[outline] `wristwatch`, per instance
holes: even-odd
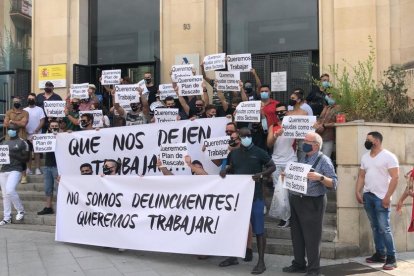
[[[325,178],[323,175],[320,177],[320,181],[322,182]]]

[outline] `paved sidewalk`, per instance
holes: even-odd
[[[194,275],[251,275],[250,272],[257,260],[257,254],[252,263],[245,263],[241,261],[239,265],[223,268],[216,266],[224,258],[218,257],[212,257],[206,260],[198,260],[195,256],[166,253],[161,253],[138,251],[128,251],[120,253],[115,249],[106,249],[99,247],[54,242],[54,233],[16,229],[7,226],[0,228],[0,275],[10,276],[29,275],[49,275],[53,276],[64,275],[97,275],[101,276],[108,275],[112,276],[123,275],[144,275],[148,276],[165,275],[177,275],[181,276]],[[367,276],[376,275],[414,275],[414,252],[399,254],[399,268],[388,273],[383,272],[374,268],[380,269],[379,265],[371,267],[367,266],[363,263],[364,258],[333,260],[322,260],[324,275],[363,275]],[[262,275],[304,275],[302,274],[288,274],[281,272],[282,267],[289,265],[291,261],[291,256],[266,255],[267,271]]]

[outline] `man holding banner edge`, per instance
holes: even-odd
[[[241,128],[239,131],[239,135],[241,142],[241,147],[231,152],[228,157],[228,164],[225,169],[220,171],[220,176],[224,178],[227,173],[238,174],[252,174],[252,177],[255,182],[255,189],[252,206],[251,217],[251,223],[253,231],[256,235],[259,259],[257,264],[253,269],[251,273],[254,274],[262,274],[266,269],[264,261],[264,255],[266,242],[264,224],[264,206],[263,183],[262,181],[264,177],[270,177],[276,168],[274,163],[267,152],[256,146],[252,142],[252,136],[250,130],[247,128]],[[218,265],[222,267],[239,264],[236,257],[229,257]],[[262,170],[264,166],[266,170]]]

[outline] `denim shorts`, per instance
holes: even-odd
[[[255,199],[253,202],[252,206],[251,215],[251,222],[253,233],[257,235],[261,235],[264,234],[264,209],[265,203],[263,199]]]
[[[44,181],[45,187],[44,185],[45,195],[48,196],[53,196],[53,193],[56,186],[56,179],[58,175],[57,167],[50,167],[46,166],[43,171],[44,177]]]

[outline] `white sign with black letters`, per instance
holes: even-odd
[[[285,71],[281,71],[283,72],[271,72],[271,91],[280,92],[287,91],[287,72]]]
[[[235,121],[238,122],[260,122],[261,112],[260,113],[261,105],[261,101],[244,101],[246,102],[242,102],[236,107],[235,116]]]
[[[224,53],[218,53],[220,54],[216,54],[205,56],[204,60],[204,70],[207,71],[212,71],[222,69],[226,68],[225,67],[225,62],[226,54]]]
[[[209,159],[213,160],[227,158],[227,156],[229,152],[228,145],[229,147],[229,141],[230,137],[228,136],[222,136],[224,137],[219,137],[207,139],[204,140],[204,145],[207,149],[203,152],[208,156]]]
[[[70,98],[73,99],[75,98],[80,99],[88,99],[89,97],[88,91],[89,87],[89,83],[84,83],[80,84],[72,84],[70,88]]]
[[[159,86],[160,96],[160,100],[165,100],[166,97],[172,97],[175,99],[179,98],[178,97],[174,89],[172,84],[160,84]]]
[[[282,136],[285,137],[293,138],[298,139],[304,139],[305,135],[310,132],[315,132],[315,130],[313,126],[315,124],[316,120],[316,116],[285,116],[283,119],[282,124],[284,131]]]
[[[34,134],[32,139],[33,149],[35,153],[48,152],[53,152],[55,151],[56,143],[56,135],[52,133],[47,133],[45,134]]]
[[[113,70],[104,70],[102,71],[101,82],[102,85],[107,85],[118,84],[120,83],[121,75],[121,69],[117,69]]]
[[[47,117],[61,117],[59,118],[66,117],[66,116],[64,111],[66,107],[66,102],[64,101],[44,101],[44,109]]]
[[[173,65],[171,69],[171,78],[173,82],[178,82],[180,78],[190,76],[194,75],[193,74],[193,64],[183,64],[181,65]]]
[[[170,167],[177,167],[181,168],[187,166],[185,162],[185,156],[189,154],[188,153],[187,144],[185,143],[177,143],[173,144],[165,144],[161,145],[160,150],[160,159],[161,161],[163,166]]]
[[[307,193],[307,186],[308,182],[307,175],[310,171],[312,167],[312,165],[295,162],[291,162],[289,163],[288,163],[285,169],[285,174],[283,184],[282,183],[283,188],[289,189],[289,190],[300,193],[305,194]]]
[[[155,123],[173,122],[177,121],[177,117],[179,116],[179,112],[178,108],[156,108],[155,110],[154,108],[154,113]]]
[[[178,79],[179,95],[182,96],[202,95],[203,93],[203,86],[202,88],[203,76],[201,75],[195,75],[197,76],[182,77]]]
[[[251,70],[252,66],[251,54],[247,54],[229,55],[227,55],[227,60],[228,70],[231,71],[249,72]]]
[[[215,77],[217,81],[217,90],[222,91],[240,91],[239,80],[240,82],[240,72],[238,71],[216,71],[215,73]]]
[[[9,147],[8,145],[0,145],[0,164],[10,164]]]

